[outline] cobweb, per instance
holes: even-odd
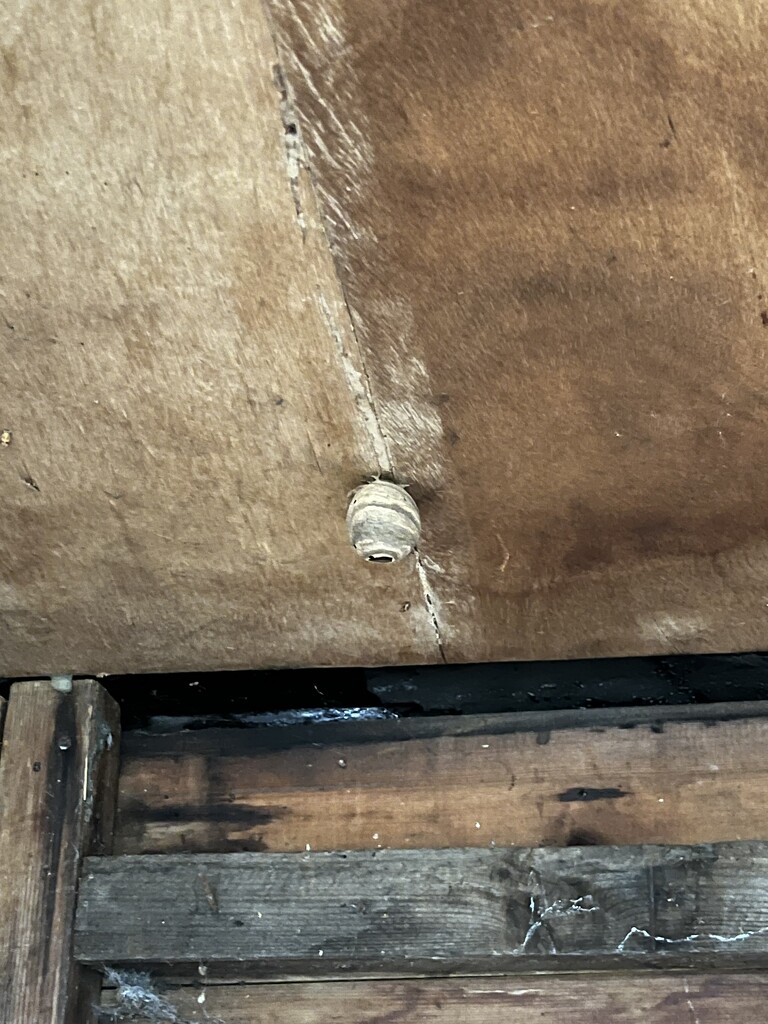
[[[156,991],[149,974],[140,972],[120,971],[107,967],[105,971],[106,981],[116,989],[114,1006],[108,1007],[99,1007],[99,1021],[106,1022],[150,1022],[150,1024],[194,1024],[187,1019],[180,1016],[176,1007]],[[218,1019],[206,1018],[210,1024],[225,1024]]]

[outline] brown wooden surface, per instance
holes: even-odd
[[[99,976],[80,970],[73,960],[72,933],[80,867],[86,853],[108,852],[113,822],[120,734],[118,709],[98,683],[76,682],[70,694],[57,693],[48,682],[20,682],[12,688],[0,762],[0,1024],[89,1024],[97,1020],[93,1008],[99,984]]]
[[[671,974],[632,976],[513,978],[369,982],[261,986],[233,985],[176,988],[163,993],[185,1019],[201,1023],[216,1018],[229,1024],[261,1024],[265,1019],[278,1024],[380,1024],[383,1020],[400,1024],[522,1024],[562,1024],[563,1019],[580,1024],[763,1024],[768,996],[768,978],[755,974],[713,974]]]
[[[208,730],[165,736],[127,734],[124,744],[115,849],[118,853],[330,850],[470,846],[691,843],[768,839],[768,719],[739,717],[740,704],[705,707],[636,709],[338,724],[290,729]],[[690,721],[663,721],[683,711]],[[746,705],[741,714],[760,712],[760,705]]]
[[[146,0],[96,9],[86,0],[75,0],[52,32],[49,3],[11,0],[0,19],[0,113],[5,154],[0,173],[3,237],[0,247],[0,389],[3,395],[0,453],[0,675],[125,672],[275,665],[439,660],[434,631],[413,561],[381,573],[358,558],[348,545],[344,520],[349,489],[387,467],[354,339],[304,168],[300,166],[272,39],[260,0],[190,0],[169,6]]]
[[[205,964],[211,977],[283,979],[546,972],[665,967],[768,967],[768,843],[736,843],[698,846],[651,846],[554,848],[398,850],[289,854],[241,853],[90,857],[84,862],[75,928],[75,956],[84,963],[193,969]]]
[[[272,0],[287,82],[292,86],[329,233],[394,468],[422,505],[426,576],[433,590],[443,648],[448,660],[525,659],[763,648],[768,640],[765,582],[768,553],[768,477],[762,470],[768,436],[767,364],[768,273],[763,244],[768,218],[762,110],[768,101],[768,75],[759,54],[768,29],[768,5],[751,1],[569,0],[511,4],[506,0]]]
[[[768,220],[762,114],[768,91],[762,55],[768,12],[763,2],[563,0],[519,6],[503,0],[272,0],[280,57],[259,0],[94,5],[75,0],[54,33],[43,0],[11,0],[2,16],[0,91],[3,131],[0,356],[0,483],[5,501],[0,526],[0,671],[6,675],[294,665],[537,658],[764,648],[768,644],[766,436],[768,270],[761,248]],[[381,470],[411,484],[425,520],[420,566],[369,567],[349,550],[343,519],[348,489]],[[305,145],[336,264],[334,270],[301,145]]]

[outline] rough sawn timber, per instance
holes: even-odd
[[[84,865],[76,927],[76,955],[81,962],[125,964],[144,968],[162,964],[194,972],[203,964],[211,977],[327,978],[358,974],[388,976],[462,973],[553,972],[659,966],[692,968],[768,966],[768,846],[757,842],[700,846],[426,850],[284,854],[159,855],[89,858]]]
[[[115,852],[131,854],[201,852],[334,850],[504,845],[549,846],[658,843],[675,844],[768,839],[768,723],[765,703],[622,709],[435,718],[268,729],[215,729],[164,735],[129,733],[123,745]]]
[[[207,985],[201,980],[197,985],[164,989],[164,996],[189,1022],[207,1022],[216,1017],[227,1024],[261,1024],[266,1018],[273,1024],[378,1024],[383,1020],[406,1024],[529,1024],[625,1024],[761,1024],[765,1019],[768,979],[761,974],[709,974],[659,973],[638,975],[623,973],[615,975],[480,978],[328,983],[253,985],[245,984]],[[112,1005],[109,993],[105,993],[107,1005]]]

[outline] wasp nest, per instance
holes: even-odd
[[[351,542],[360,556],[373,563],[391,563],[403,560],[416,548],[420,537],[421,523],[418,507],[404,487],[388,481],[378,480],[362,486],[354,492],[347,513],[347,525]]]

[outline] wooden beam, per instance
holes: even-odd
[[[542,714],[557,708],[598,707],[610,710],[628,700],[642,702],[649,713],[674,704],[691,707],[690,702],[720,702],[725,694],[733,702],[765,700],[768,657],[754,653],[665,659],[649,658],[594,659],[554,662],[510,662],[483,664],[395,667],[370,670],[366,673],[366,688],[386,706],[409,705],[428,715],[509,713],[535,710]]]
[[[352,723],[285,729],[209,730],[164,736],[127,735],[120,784],[116,853],[257,851],[276,852],[393,848],[462,847],[663,843],[676,844],[768,839],[768,718],[764,704],[629,709]]]
[[[253,974],[270,978],[525,972],[555,972],[632,967],[768,967],[768,844],[747,843],[692,847],[442,850],[285,854],[170,855],[87,859],[76,926],[76,955],[83,963],[173,964],[196,969],[202,962],[214,976]]]
[[[73,929],[78,879],[84,854],[108,850],[113,821],[120,733],[118,708],[100,685],[90,681],[76,682],[70,694],[56,691],[47,681],[18,683],[11,689],[0,767],[0,1024],[43,1022],[47,1024],[88,1024],[96,1019],[92,1008],[98,994],[99,976],[81,970],[73,958]]]
[[[753,1024],[764,1019],[768,990],[768,978],[758,974],[700,974],[664,973],[608,975],[447,979],[423,979],[416,981],[375,981],[254,986],[239,984],[186,986],[163,990],[163,996],[185,1021],[202,1022],[216,1019],[232,1024],[325,1024],[343,1021],[347,1024],[380,1024],[384,1020],[402,1024],[524,1024],[615,1024]],[[107,993],[106,1004],[115,1006],[114,993]]]

